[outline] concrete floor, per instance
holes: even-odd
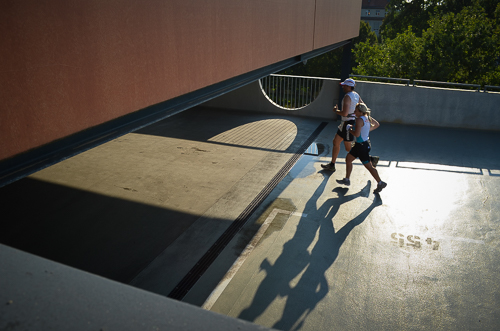
[[[498,198],[500,187],[500,157],[496,151],[500,133],[384,124],[371,134],[373,153],[381,158],[377,171],[388,185],[378,196],[373,194],[374,180],[359,162],[354,168],[349,188],[335,183],[345,175],[344,150],[340,154],[336,173],[322,171],[319,164],[328,162],[332,139],[338,123],[331,121],[316,139],[319,155],[304,155],[264,201],[183,300],[219,313],[282,330],[380,330],[395,329],[418,330],[434,329],[493,330],[500,328],[500,253],[497,235],[500,225]],[[318,126],[321,120],[195,108],[62,162],[0,189],[3,213],[6,217],[1,226],[0,243],[114,280],[166,296],[222,233],[255,198]]]
[[[287,201],[288,208],[279,207],[293,213],[281,226],[267,231],[236,272],[206,304],[213,311],[254,322],[264,326],[286,330],[426,330],[430,329],[457,330],[496,330],[500,328],[500,264],[498,233],[500,222],[498,199],[500,188],[500,157],[490,154],[499,134],[414,127],[405,127],[382,124],[380,129],[372,133],[373,152],[383,160],[378,167],[379,175],[389,186],[378,195],[373,195],[374,181],[362,165],[354,166],[349,189],[337,184],[336,179],[344,178],[345,170],[342,163],[334,174],[320,170],[320,162],[328,162],[328,157],[304,156],[254,216],[266,218],[279,201]],[[326,129],[316,142],[327,145],[332,134]],[[479,135],[479,140],[471,140],[475,133]]]

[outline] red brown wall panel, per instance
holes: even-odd
[[[327,0],[316,0],[316,13],[314,37],[314,48],[316,49],[345,40],[354,38],[359,35],[359,28],[361,12],[361,1],[345,0],[339,0],[335,1]]]
[[[141,109],[286,59],[357,36],[362,0],[112,0],[4,0],[0,2],[0,45],[2,52],[0,64],[0,118],[1,160]]]

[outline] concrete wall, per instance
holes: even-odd
[[[167,0],[73,0],[21,0],[17,1],[0,1],[0,46],[2,50],[0,65],[0,99],[2,103],[0,110],[0,160],[4,159],[150,106],[311,51],[356,37],[359,30],[361,0]]]
[[[471,91],[454,89],[435,88],[419,86],[407,86],[399,84],[394,84],[358,81],[355,89],[361,96],[363,100],[372,110],[372,115],[381,122],[442,127],[463,128],[491,130],[500,130],[500,93]],[[331,108],[338,102],[339,88],[339,79],[325,79],[323,88],[319,97],[312,103],[303,109],[295,110],[288,110],[275,106],[263,95],[258,82],[252,84],[205,103],[204,106],[239,110],[245,110],[281,114],[329,119],[335,119]]]
[[[373,116],[379,120],[386,122],[443,127],[478,129],[491,130],[500,130],[500,94],[465,90],[438,88],[419,86],[408,86],[397,84],[366,82],[357,82],[356,91],[361,95],[363,99],[373,111]]]
[[[339,79],[324,79],[323,86],[321,92],[314,102],[303,108],[291,110],[279,107],[272,103],[264,94],[260,86],[259,82],[255,82],[239,89],[226,94],[220,97],[204,103],[203,106],[208,107],[239,110],[255,111],[269,113],[306,117],[310,117],[330,119],[334,119],[335,115],[332,111],[334,105],[338,103],[339,89]]]
[[[116,330],[124,331],[155,330],[194,331],[205,330],[231,331],[235,330],[246,331],[258,331],[271,330],[255,324],[208,311],[192,305],[129,286],[20,251],[0,244],[0,301],[0,330],[63,331]]]

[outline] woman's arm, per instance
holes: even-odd
[[[361,133],[361,129],[364,125],[364,121],[360,118],[356,118],[355,126],[355,130],[352,130],[351,128],[350,132],[356,137],[359,137]]]
[[[372,117],[370,117],[371,121],[371,124],[370,131],[377,129],[380,125],[378,121]]]

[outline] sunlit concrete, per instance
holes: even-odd
[[[239,265],[236,272],[228,274],[204,305],[207,309],[278,329],[289,330],[424,330],[435,329],[492,330],[500,328],[500,252],[497,238],[500,228],[500,210],[497,203],[500,190],[500,158],[490,152],[498,133],[488,133],[480,138],[482,144],[474,149],[467,148],[467,139],[475,132],[447,130],[447,134],[454,147],[437,143],[438,151],[423,148],[429,138],[420,134],[437,131],[416,127],[401,127],[383,124],[379,130],[372,132],[373,154],[382,156],[378,169],[381,178],[389,184],[380,194],[374,194],[375,181],[359,162],[355,164],[349,188],[335,182],[345,176],[345,163],[339,158],[336,173],[324,172],[319,165],[329,161],[328,150],[318,156],[303,156],[255,215],[255,222],[263,222],[272,212],[285,209],[286,221],[276,220],[280,225],[269,229],[257,239],[258,243]],[[317,142],[329,146],[332,133],[327,127]]]

